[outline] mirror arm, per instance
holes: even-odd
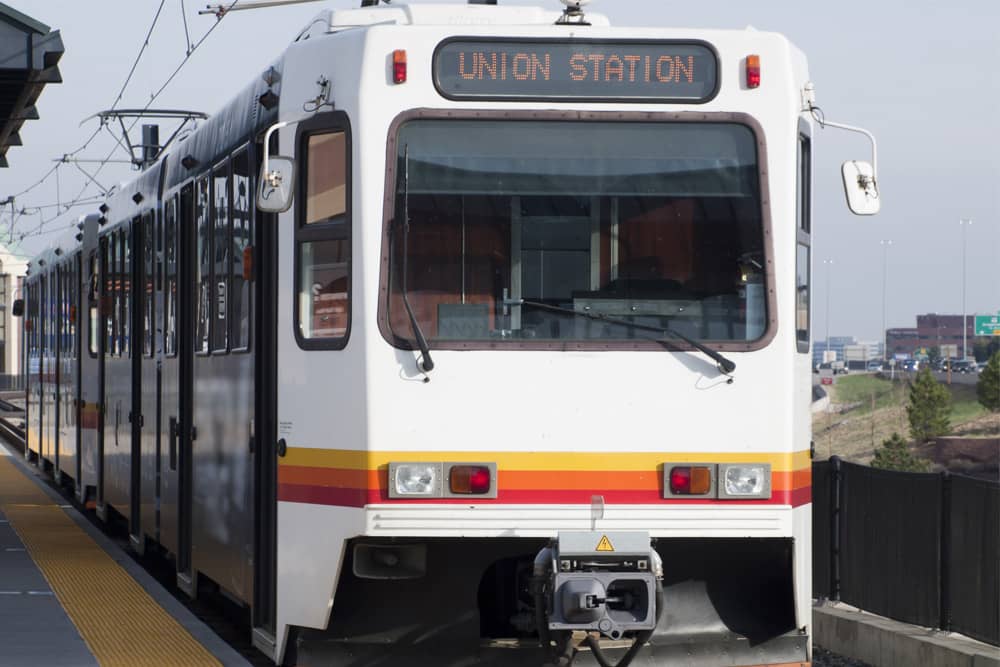
[[[873,180],[877,180],[877,147],[876,140],[873,134],[869,131],[859,127],[829,121],[824,118],[821,111],[818,107],[811,106],[809,110],[822,128],[830,127],[858,133],[865,135],[870,141],[872,145],[872,160]]]
[[[274,132],[290,124],[290,120],[276,123],[267,129],[263,139],[263,171],[270,182],[273,176],[270,171],[269,167],[270,147],[270,138]],[[272,181],[270,185],[275,188],[277,186]]]

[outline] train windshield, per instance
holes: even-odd
[[[755,341],[763,337],[768,319],[763,225],[755,135],[746,125],[727,123],[419,119],[402,124],[397,139],[396,219],[408,212],[410,226],[405,236],[396,225],[390,251],[388,323],[396,339],[414,340],[403,298],[403,288],[425,337],[436,347],[535,343],[541,345],[652,345],[659,335],[618,323],[573,315],[578,312],[679,331],[691,338],[721,343]],[[564,310],[533,307],[524,302],[554,306]]]

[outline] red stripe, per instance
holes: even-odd
[[[737,505],[789,505],[796,507],[811,503],[811,487],[804,487],[790,491],[777,491],[767,500],[663,499],[657,492],[624,490],[581,491],[577,490],[522,490],[500,491],[495,499],[473,497],[456,498],[390,499],[384,491],[322,486],[290,484],[278,484],[278,499],[282,501],[364,508],[367,504],[427,504],[468,505],[471,501],[478,505],[513,504],[579,504],[590,505],[593,494],[600,493],[608,504],[653,504],[676,505],[704,504]]]

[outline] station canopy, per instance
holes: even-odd
[[[0,167],[8,167],[6,154],[10,146],[21,146],[20,129],[25,120],[33,120],[39,117],[35,104],[46,84],[62,82],[57,64],[65,50],[59,32],[5,5],[0,2]]]

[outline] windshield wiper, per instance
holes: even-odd
[[[716,362],[718,370],[724,374],[728,375],[732,373],[736,367],[735,363],[716,351],[674,329],[641,324],[600,314],[576,310],[523,299],[509,300],[508,305],[523,305],[544,310],[568,314],[596,321],[623,326],[628,328],[665,334],[673,336],[687,343]]]
[[[418,366],[424,373],[428,373],[434,369],[434,363],[431,357],[429,347],[409,302],[407,286],[408,276],[408,233],[410,222],[408,204],[409,206],[409,161],[407,144],[404,148],[404,162],[402,183],[403,187],[403,213],[402,217],[403,239],[403,248],[401,294],[403,303],[417,344],[421,353],[421,358],[418,362]],[[390,231],[391,237],[389,242],[394,243],[397,222],[392,226]]]

